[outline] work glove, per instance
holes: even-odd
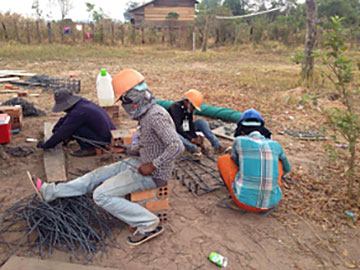
[[[46,144],[42,141],[40,141],[38,142],[36,147],[39,148],[40,148],[44,149],[44,144]]]

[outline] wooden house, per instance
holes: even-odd
[[[130,10],[131,23],[135,25],[136,28],[145,27],[169,27],[170,24],[172,28],[173,27],[179,27],[188,25],[193,24],[195,15],[195,5],[199,3],[198,1],[194,0],[154,0],[140,6]]]

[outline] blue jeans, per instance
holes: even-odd
[[[131,202],[123,198],[127,194],[138,191],[157,188],[151,176],[144,176],[137,172],[137,168],[142,164],[134,158],[129,158],[122,161],[117,162],[107,166],[101,167],[93,171],[66,183],[44,183],[41,187],[40,191],[44,198],[47,202],[64,197],[78,196],[83,195],[94,190],[93,194],[93,198],[96,204],[103,208],[110,213],[131,226],[136,227],[139,232],[142,233],[154,230],[159,225],[159,218],[145,208],[136,203]]]
[[[194,125],[195,131],[201,131],[210,142],[213,148],[216,149],[220,147],[221,147],[221,145],[219,141],[215,135],[212,132],[207,122],[203,119],[199,119],[194,121]],[[178,134],[185,147],[186,150],[192,153],[194,153],[197,147],[197,145],[192,143],[187,139],[182,136],[183,135]]]

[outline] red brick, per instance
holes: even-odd
[[[101,149],[97,148],[95,148],[96,155],[103,155],[104,153],[105,152]]]
[[[148,210],[152,212],[164,210],[167,210],[169,207],[168,202],[168,198],[165,198],[167,199],[153,201],[147,202],[145,205]]]
[[[168,185],[165,186],[157,188],[157,198],[165,198],[169,197],[169,189]]]
[[[19,89],[20,88],[11,84],[5,84],[5,89],[16,90],[17,90]]]
[[[142,201],[151,199],[155,198],[155,191],[154,189],[150,189],[150,190],[141,191],[132,193],[130,195],[130,200],[133,202]]]
[[[167,210],[163,210],[163,211],[156,212],[153,214],[157,215],[160,220],[161,223],[167,222],[168,220],[168,212]]]
[[[24,97],[28,96],[28,92],[24,91],[22,92],[18,92],[17,95],[19,97]]]
[[[112,105],[110,106],[102,106],[102,108],[109,113],[115,113],[117,112],[118,114],[119,110],[119,105]]]

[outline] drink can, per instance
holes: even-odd
[[[209,260],[217,265],[221,267],[225,267],[227,266],[228,260],[227,258],[215,252],[211,252],[209,256]]]

